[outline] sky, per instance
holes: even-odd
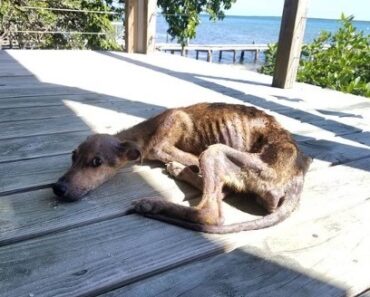
[[[370,21],[370,0],[309,0],[309,6],[308,17],[321,18],[338,19],[343,11],[347,15],[354,15],[356,20],[363,20]],[[267,16],[281,16],[283,8],[284,0],[237,0],[237,1],[227,13],[227,14],[232,15]]]

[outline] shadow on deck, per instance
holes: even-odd
[[[134,199],[156,195],[179,202],[197,197],[198,193],[186,186],[167,177],[158,164],[128,167],[110,181],[78,203],[57,203],[49,187],[69,166],[70,151],[90,134],[97,131],[113,133],[166,109],[165,104],[153,104],[95,92],[80,88],[42,82],[29,70],[7,52],[1,51],[0,57],[0,99],[0,164],[0,295],[14,296],[92,296],[105,293],[109,296],[283,296],[301,293],[308,296],[339,296],[361,292],[364,288],[362,283],[353,288],[339,282],[337,277],[321,274],[313,269],[322,260],[326,266],[334,263],[323,260],[330,251],[314,257],[304,250],[277,252],[284,244],[274,242],[288,234],[286,240],[295,243],[286,226],[231,236],[211,236],[180,229],[176,227],[131,214],[126,213]],[[221,93],[238,100],[297,119],[338,135],[347,140],[369,145],[368,134],[355,127],[269,101],[262,97],[249,94],[205,79],[226,80],[222,77],[174,71],[119,54],[98,52],[103,56],[136,66],[138,73],[142,68],[161,73]],[[324,139],[317,140],[310,136],[296,133],[297,140],[307,153],[334,165],[343,164],[368,178],[362,171],[370,171],[369,163],[360,161],[370,156],[369,148]],[[338,223],[335,230],[319,235],[321,244],[338,236],[343,240],[348,230]],[[311,234],[317,225],[309,220],[309,230],[300,227],[297,232],[307,232],[309,238],[306,242],[317,239]],[[297,259],[292,253],[312,259],[310,265]],[[365,210],[369,203],[361,196],[359,206]],[[292,220],[294,226],[302,226],[306,223]],[[240,79],[238,83],[256,84],[254,82]],[[352,207],[356,215],[358,204]],[[255,82],[263,88],[265,83]],[[240,237],[246,237],[246,241],[240,241]],[[228,255],[223,252],[234,249]],[[362,132],[363,138],[355,137]]]

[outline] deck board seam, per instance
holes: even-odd
[[[51,132],[45,133],[36,134],[19,136],[12,137],[0,138],[0,141],[4,141],[17,139],[30,138],[42,136],[53,135],[63,134],[68,133],[74,133],[90,131],[92,132],[91,129],[88,128],[84,129],[72,130],[68,130],[56,132],[49,133]]]
[[[30,160],[39,159],[50,157],[55,157],[59,156],[68,155],[71,153],[69,152],[64,152],[66,153],[51,154],[39,156],[24,158],[17,159],[11,160],[6,160],[0,161],[0,165],[2,164],[6,164],[13,163],[17,162]]]
[[[64,106],[64,104],[58,103],[59,104],[42,105],[23,106],[17,106],[5,107],[1,107],[0,105],[0,110],[3,109],[3,110],[16,109],[33,108],[44,108],[44,107],[46,108],[54,106]],[[17,120],[16,120],[14,121],[19,121]]]
[[[223,254],[227,252],[223,246],[219,246],[202,253],[195,255],[183,260],[176,262],[149,272],[144,273],[139,276],[135,276],[130,279],[119,282],[110,285],[105,288],[101,287],[90,292],[84,294],[83,296],[89,297],[93,297],[99,295],[107,293],[114,290],[119,289],[124,287],[138,282],[155,276],[175,269],[184,266],[191,264],[217,256]]]
[[[12,190],[3,191],[1,192],[0,190],[0,200],[1,198],[2,197],[7,196],[15,194],[27,193],[28,192],[44,189],[51,187],[54,184],[52,183],[48,183],[46,184],[42,184],[37,186],[33,186],[21,188],[14,189]]]
[[[108,215],[97,218],[93,218],[91,219],[66,226],[58,227],[51,230],[47,230],[39,231],[38,233],[34,233],[24,234],[18,237],[14,237],[2,240],[0,238],[0,247],[8,246],[14,244],[30,240],[34,240],[51,235],[57,234],[63,232],[75,229],[86,226],[95,224],[114,219],[119,217],[133,215],[132,210],[127,210],[113,214]]]
[[[22,95],[10,96],[0,97],[0,101],[2,99],[22,98],[33,97],[42,97],[51,96],[55,97],[60,96],[80,95],[87,95],[92,94],[99,95],[98,93],[86,92],[81,92],[79,93],[71,93],[49,94],[40,94],[34,93],[31,95]],[[67,85],[66,88],[68,88]],[[20,88],[16,89],[19,90],[19,89]]]
[[[337,161],[339,162],[332,162],[330,165],[330,167],[341,166],[341,165],[345,165],[352,162],[359,161],[365,159],[370,158],[370,154],[365,156],[364,156],[347,160],[343,162]]]

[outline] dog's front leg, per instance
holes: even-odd
[[[199,167],[199,161],[198,156],[192,154],[181,150],[174,146],[174,145],[167,143],[161,143],[152,149],[151,156],[152,154],[151,159],[158,160],[166,164],[172,162],[177,162],[186,166],[195,166]]]
[[[196,172],[194,172],[190,166],[186,166],[182,164],[175,161],[166,164],[166,169],[169,174],[176,179],[179,180],[183,181],[191,185],[197,189],[201,191],[203,190],[203,181],[201,176]]]

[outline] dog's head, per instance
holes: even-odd
[[[121,142],[118,138],[107,134],[96,134],[89,137],[72,152],[72,164],[70,168],[53,186],[53,191],[61,200],[68,201],[76,201],[106,181],[111,177],[116,174],[118,170],[128,162],[141,159],[141,154],[140,150],[135,143],[128,141]]]

